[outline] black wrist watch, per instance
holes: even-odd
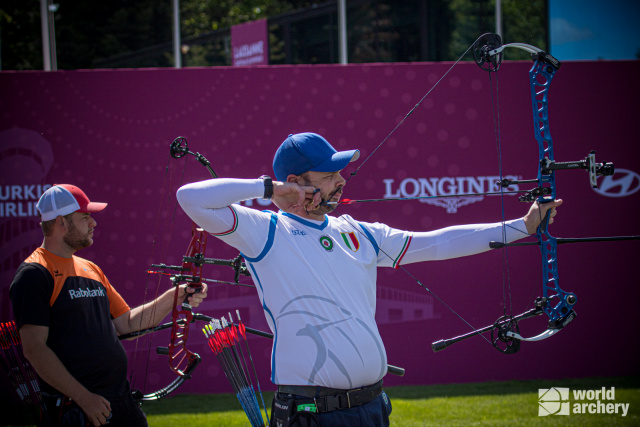
[[[264,175],[259,178],[263,180],[264,186],[264,192],[263,199],[271,199],[273,195],[273,185],[271,177],[267,176],[268,175]]]

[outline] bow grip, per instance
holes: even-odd
[[[539,226],[539,232],[542,233],[546,233],[549,224],[551,212],[550,208],[546,213],[544,218]],[[541,204],[552,202],[553,201],[549,199],[545,199],[541,200],[539,198],[538,203]]]
[[[182,304],[183,307],[187,306],[187,307],[191,308],[191,306],[188,301],[188,298],[191,296],[202,292],[202,285],[199,283],[195,284],[190,284],[185,287],[185,291],[186,295]],[[191,288],[195,291],[191,293],[187,292],[187,288]]]

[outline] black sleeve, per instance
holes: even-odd
[[[17,327],[19,330],[23,324],[30,324],[42,326],[49,326],[50,320],[50,301],[53,291],[54,283],[53,278],[47,269],[41,265],[36,263],[23,263],[18,269],[10,287],[10,295]]]

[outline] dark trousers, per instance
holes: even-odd
[[[93,426],[93,424],[87,420],[86,416],[77,404],[64,397],[50,395],[44,398],[47,406],[49,418],[53,427],[78,427]],[[148,427],[146,417],[139,404],[135,402],[130,394],[118,399],[109,399],[111,407],[112,415],[107,425],[110,427]],[[49,425],[43,421],[43,426]]]
[[[334,411],[325,413],[319,413],[320,426],[378,427],[389,427],[389,416],[392,411],[392,406],[387,394],[383,391],[382,395],[368,403],[347,409]]]
[[[277,425],[273,411],[278,401],[286,401],[291,398],[303,400],[308,400],[308,398],[301,396],[276,393],[272,408],[271,427],[389,427],[389,417],[392,411],[392,405],[384,390],[380,396],[367,403],[346,409],[337,410],[329,412],[316,413],[312,412],[294,412],[290,419],[290,422],[283,425]]]
[[[125,398],[121,400],[111,401],[112,417],[109,421],[108,427],[148,427],[146,416],[142,410],[139,403],[135,402],[129,393]]]

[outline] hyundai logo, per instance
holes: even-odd
[[[630,170],[622,169],[616,169],[615,173],[611,176],[604,176],[598,187],[593,190],[606,197],[624,197],[632,195],[640,190],[640,175]]]

